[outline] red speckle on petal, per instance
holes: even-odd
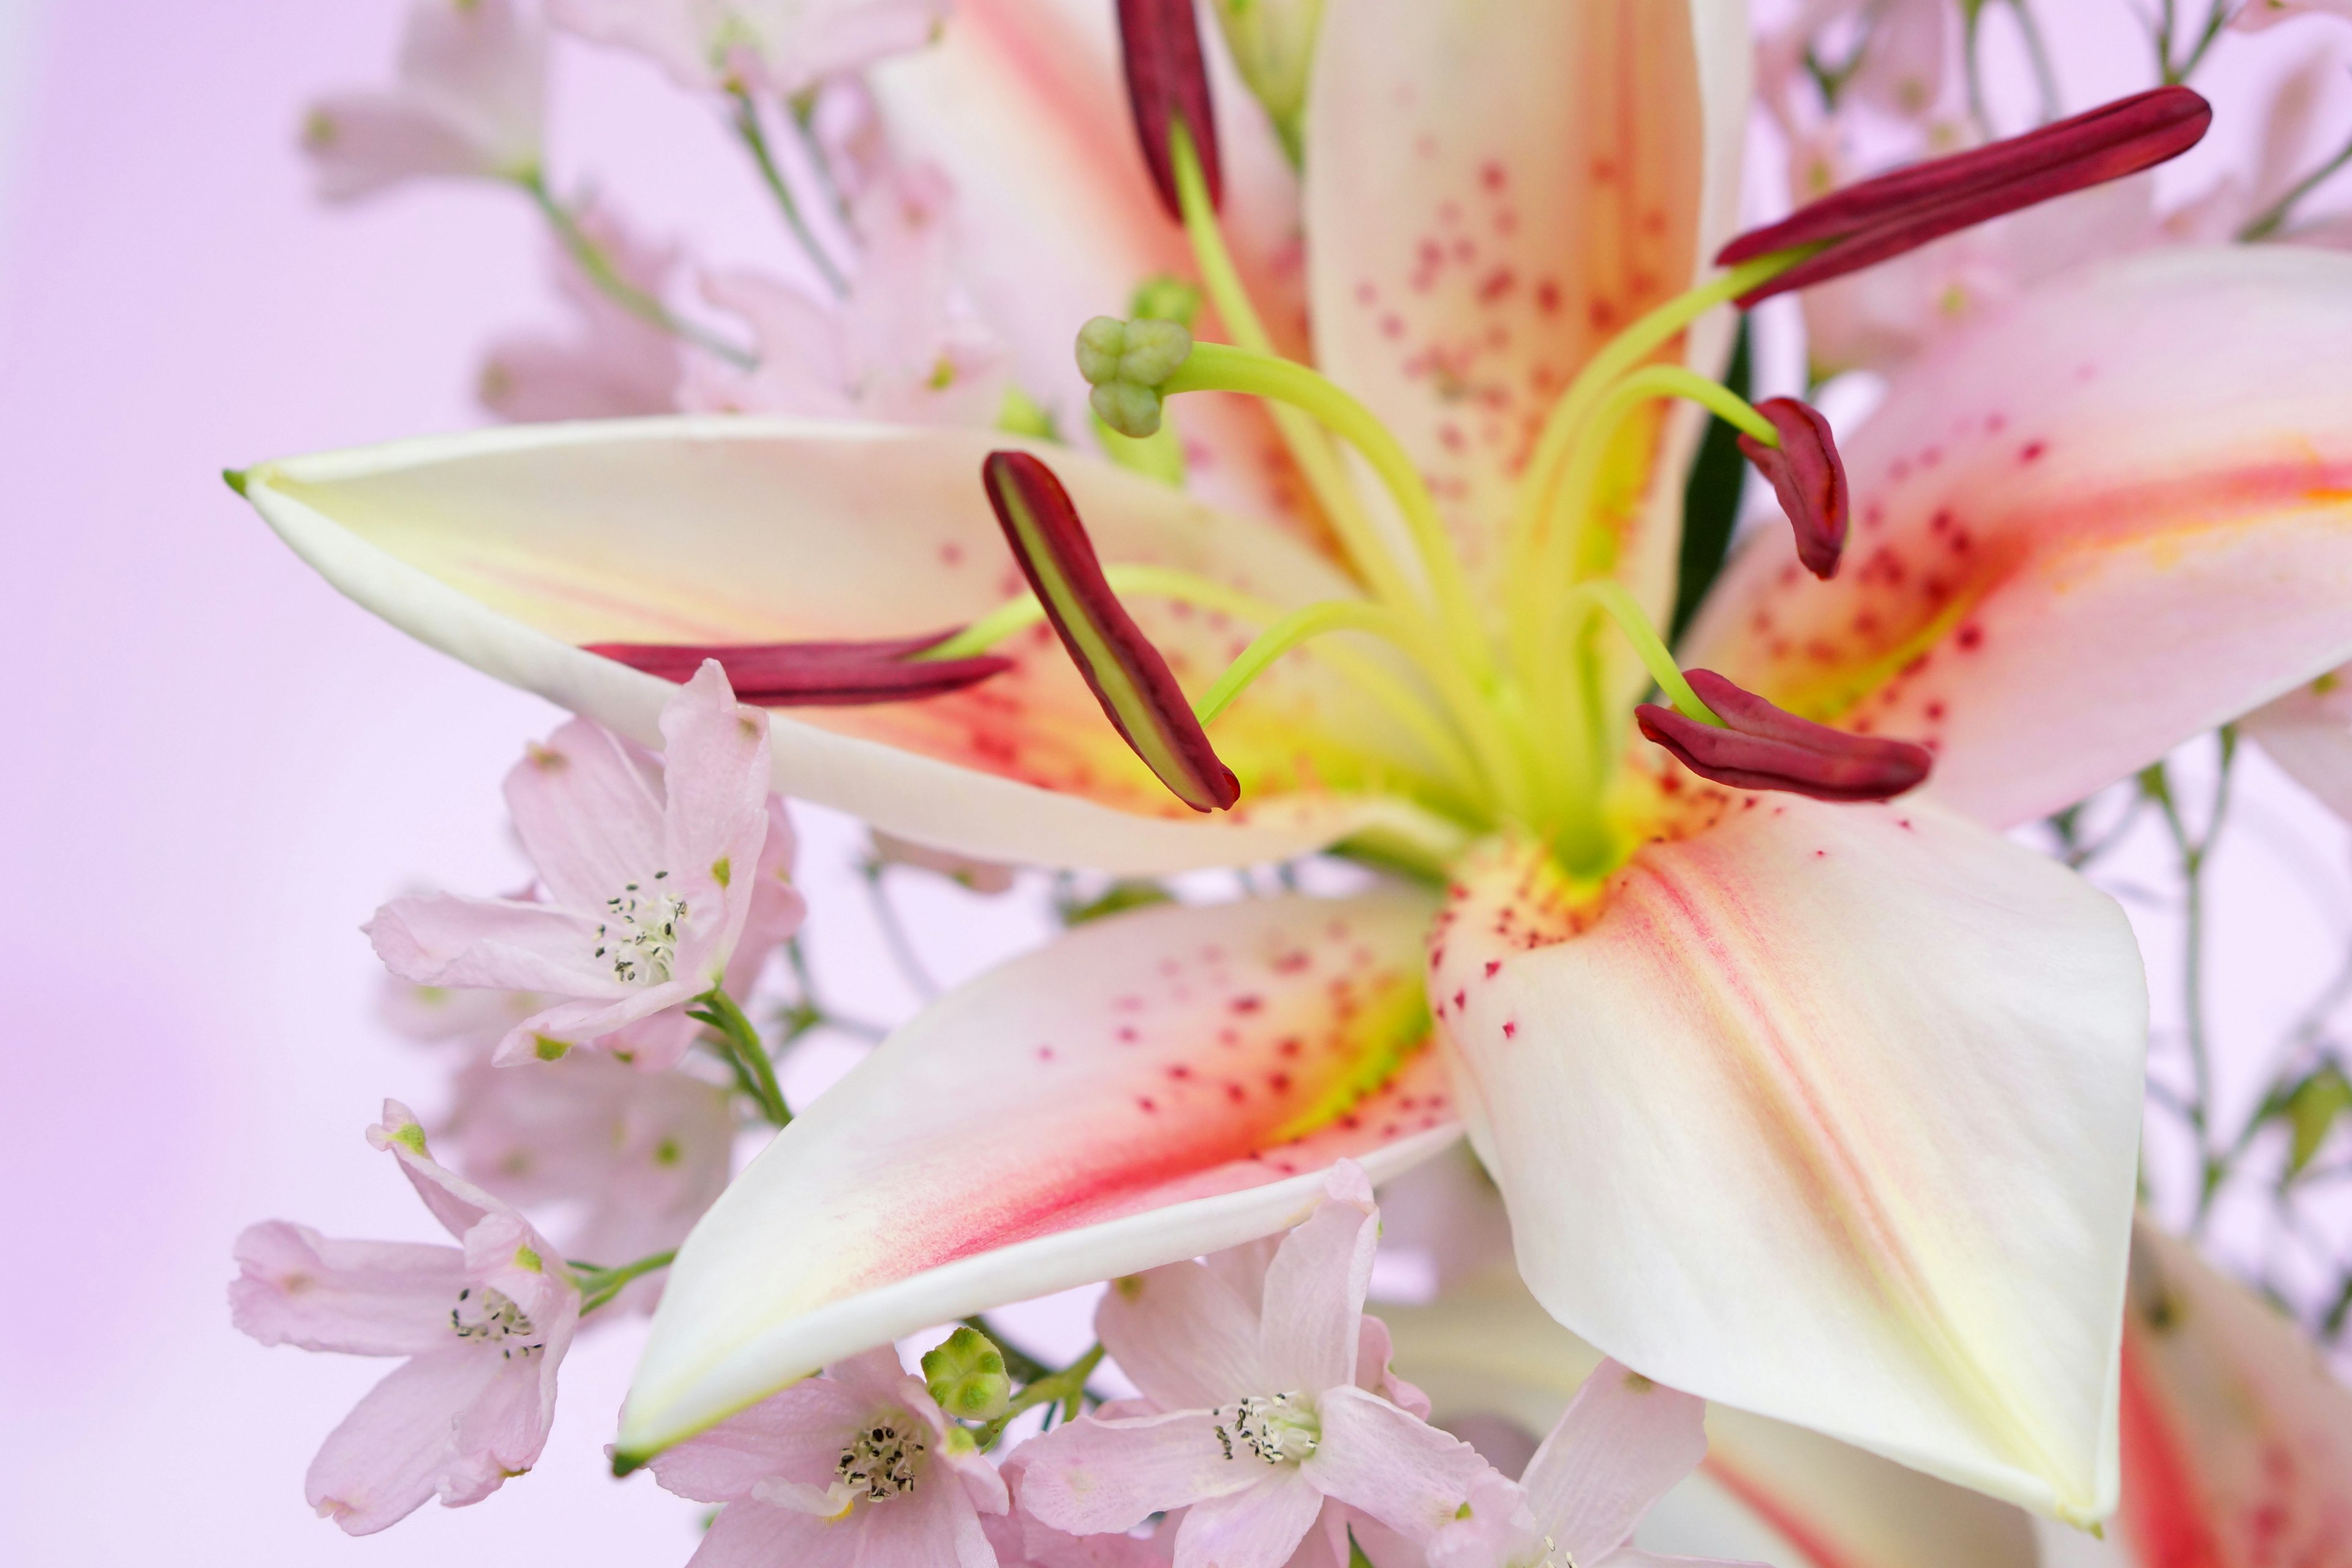
[[[1502,1026],[1504,1036],[1507,1039],[1515,1037],[1517,1030],[1516,1022],[1507,1020]]]

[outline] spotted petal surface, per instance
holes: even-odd
[[[984,1308],[1189,1258],[1294,1225],[1314,1205],[1331,1162],[1354,1157],[1377,1177],[1401,1170],[1457,1136],[1448,1084],[1429,1037],[1419,957],[1432,905],[1421,893],[1398,890],[1334,900],[1293,897],[1202,907],[1164,906],[1093,923],[953,993],[899,1032],[786,1128],[725,1194],[688,1239],[673,1270],[624,1418],[621,1447],[632,1455],[661,1447],[842,1355]]]
[[[669,684],[580,647],[598,642],[759,642],[924,636],[966,623],[1027,591],[981,489],[981,460],[1004,439],[990,434],[718,417],[518,427],[266,464],[246,476],[248,496],[286,541],[341,591],[422,640],[650,745]],[[778,710],[771,726],[776,789],[856,813],[901,837],[982,858],[1148,872],[1289,857],[1375,826],[1443,842],[1445,829],[1394,797],[1423,777],[1418,746],[1314,660],[1292,660],[1272,672],[1218,725],[1217,745],[1243,780],[1243,808],[1205,825],[1165,791],[1120,741],[1046,626],[1003,645],[1014,669],[951,696],[869,707]],[[1312,550],[1066,448],[1040,448],[1075,497],[1105,563],[1178,566],[1284,606],[1353,590]],[[1135,616],[1187,686],[1202,689],[1255,631],[1222,615],[1138,599]]]
[[[1795,712],[1859,731],[1921,740],[1939,752],[1935,793],[1978,818],[2005,826],[2056,809],[2352,657],[2352,382],[2336,371],[2352,353],[2352,258],[2317,251],[2239,247],[2162,251],[2065,275],[1948,340],[1899,374],[1885,401],[1843,448],[1856,510],[1840,577],[1824,584],[1805,577],[1784,531],[1760,531],[1725,573],[1688,639],[1685,656]]]
[[[2115,1368],[2141,1104],[2146,995],[2133,934],[2114,902],[2053,863],[1927,802],[1832,805],[1792,796],[1723,796],[1663,827],[1599,892],[1571,886],[1539,857],[1504,844],[1471,858],[1436,935],[1432,1004],[1454,1056],[1471,1135],[1507,1202],[1521,1273],[1552,1314],[1612,1356],[1668,1385],[1811,1428],[1974,1489],[2079,1522],[2103,1516],[2116,1498]]]

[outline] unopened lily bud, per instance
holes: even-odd
[[[1169,216],[1182,219],[1171,143],[1176,127],[1181,123],[1194,148],[1212,206],[1222,203],[1222,182],[1213,105],[1192,0],[1118,0],[1118,8],[1125,74],[1135,127],[1153,181]]]
[[[2136,174],[2184,153],[2202,137],[2211,120],[2210,104],[2187,87],[2167,86],[2146,91],[2005,141],[1910,166],[1840,189],[1774,225],[1742,235],[1717,255],[1726,266],[1808,246],[1819,249],[1738,299],[1742,307],[1886,260],[1948,234],[2074,191]]]
[[[1827,420],[1817,410],[1793,398],[1779,397],[1757,404],[1756,410],[1772,424],[1780,437],[1779,447],[1769,447],[1748,433],[1738,436],[1738,446],[1750,463],[1769,481],[1793,529],[1800,560],[1816,577],[1826,580],[1835,574],[1847,532],[1850,510],[1846,476]]]
[[[1643,704],[1635,711],[1642,732],[1701,776],[1736,788],[1785,791],[1832,801],[1883,800],[1903,794],[1927,779],[1934,759],[1926,748],[1907,742],[1854,734],[1796,717],[1710,670],[1685,671],[1691,688],[1724,724],[1717,728],[1659,705]]]
[[[1202,297],[1199,287],[1172,274],[1156,274],[1139,285],[1131,296],[1129,316],[1135,319],[1176,322],[1189,330],[1196,319]]]
[[[921,1357],[921,1369],[929,1394],[950,1417],[966,1420],[988,1421],[1002,1414],[1010,1403],[1011,1383],[1001,1350],[985,1335],[968,1325],[957,1328],[948,1339]]]
[[[1323,9],[1323,0],[1210,0],[1241,77],[1265,110],[1295,164],[1302,155],[1302,121],[1315,44]]]
[[[1190,331],[1174,321],[1143,320],[1128,322],[1097,316],[1080,329],[1076,357],[1082,374],[1093,386],[1089,402],[1104,424],[1123,436],[1140,438],[1155,435],[1160,425],[1161,399],[1157,388],[1176,374],[1191,355],[1192,341]]]

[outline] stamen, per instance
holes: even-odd
[[[983,462],[983,482],[1011,548],[1056,631],[1115,727],[1139,756],[1176,796],[1198,811],[1229,808],[1240,799],[1238,781],[1219,759],[1165,661],[1113,594],[1073,504],[1055,476],[1041,460],[1026,453],[999,450]]]
[[[1376,605],[1327,600],[1293,610],[1270,623],[1215,680],[1195,706],[1196,715],[1203,725],[1213,722],[1239,695],[1283,655],[1316,637],[1333,632],[1351,630],[1374,633],[1409,647],[1409,632],[1400,626],[1395,612]]]
[[[909,1417],[897,1414],[874,1418],[845,1446],[836,1462],[836,1483],[855,1501],[879,1503],[916,1491],[920,1479],[922,1460],[928,1447],[921,1431]]]
[[[1181,130],[1192,138],[1212,209],[1221,205],[1222,183],[1213,103],[1197,26],[1194,0],[1118,0],[1118,9],[1124,67],[1134,124],[1152,180],[1171,217],[1183,220],[1171,141]]]
[[[1793,398],[1779,397],[1756,405],[1777,432],[1778,441],[1767,441],[1744,431],[1738,438],[1740,450],[1771,485],[1793,529],[1800,561],[1818,578],[1827,580],[1835,574],[1849,526],[1849,500],[1846,476],[1827,420],[1817,410]]]
[[[1210,1413],[1217,1418],[1214,1429],[1224,1459],[1230,1461],[1245,1455],[1268,1465],[1297,1464],[1313,1456],[1319,1446],[1319,1422],[1314,1413],[1302,1405],[1296,1394],[1287,1393],[1268,1396],[1246,1396],[1231,1406],[1219,1406]]]
[[[1907,167],[1837,191],[1773,225],[1742,235],[1718,253],[1717,262],[1727,265],[1811,247],[1786,270],[1738,296],[1742,309],[1786,290],[1805,288],[1917,247],[1937,237],[2077,190],[2135,174],[2177,156],[2200,140],[2210,122],[2211,106],[2192,89],[2178,85],[2157,88],[1990,145]]]
[[[857,705],[920,700],[962,689],[1010,668],[1013,661],[1001,658],[939,658],[933,650],[958,639],[955,633],[900,639],[729,645],[587,644],[584,650],[682,685],[709,658],[720,662],[740,701],[767,707]]]
[[[1722,728],[1697,723],[1682,713],[1645,703],[1635,710],[1643,734],[1665,748],[1695,773],[1737,788],[1788,791],[1827,801],[1881,801],[1905,793],[1927,778],[1934,759],[1925,747],[1898,740],[1860,736],[1797,718],[1709,670],[1688,671],[1689,685],[1724,721]]]
[[[473,1287],[462,1289],[450,1313],[451,1329],[459,1340],[484,1342],[498,1347],[503,1359],[527,1358],[543,1350],[546,1343],[520,1305],[497,1289],[483,1288],[478,1298]]]

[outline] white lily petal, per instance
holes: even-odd
[[[1353,1157],[1376,1178],[1402,1171],[1457,1136],[1442,1065],[1430,1049],[1418,971],[1429,900],[1396,889],[1337,900],[1290,897],[1211,906],[1162,906],[1093,923],[953,993],[891,1038],[780,1134],[697,1226],[674,1266],[624,1417],[621,1451],[635,1457],[658,1450],[844,1354],[967,1313],[1231,1247],[1299,1222],[1323,1195],[1328,1164]]]

